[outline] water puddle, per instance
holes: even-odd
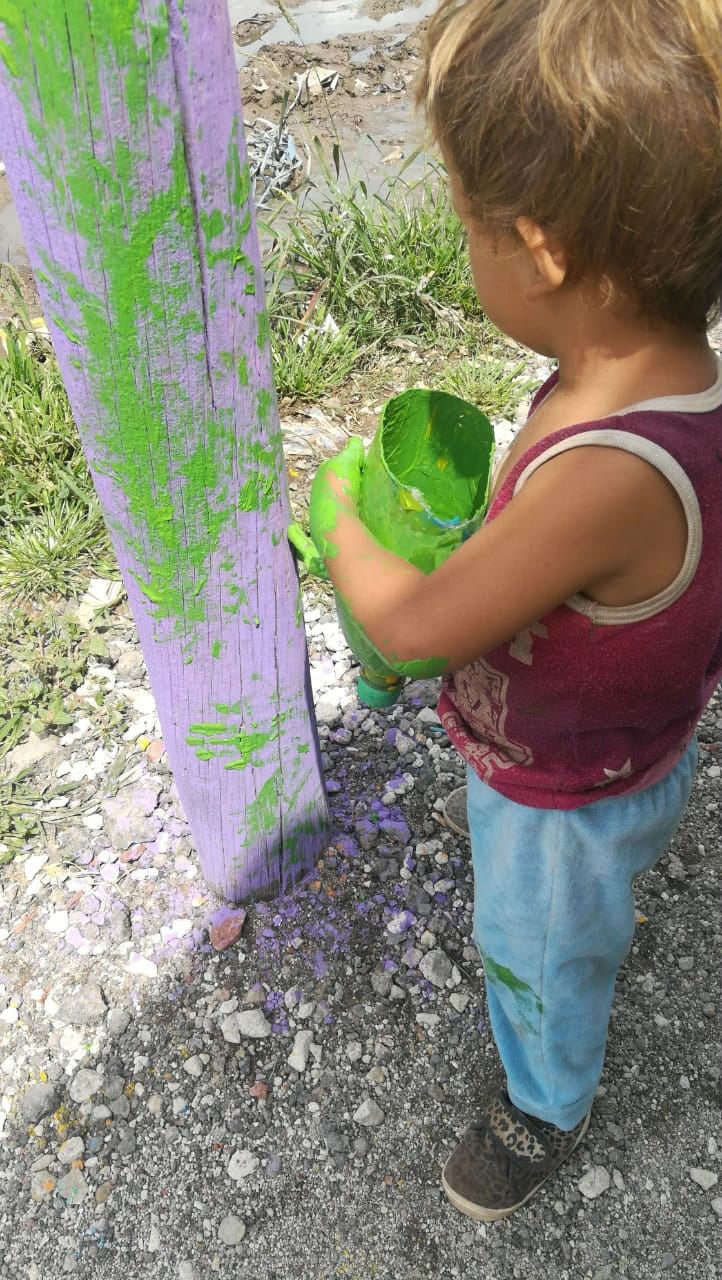
[[[362,32],[376,35],[399,27],[416,25],[437,7],[438,0],[421,0],[396,8],[391,4],[390,10],[375,18],[364,13],[364,0],[306,0],[289,11],[296,29],[287,19],[274,0],[229,0],[229,12],[233,28],[239,21],[250,18],[271,21],[261,22],[264,28],[262,37],[250,42],[237,52],[237,58],[257,52],[264,44],[283,43],[317,43],[343,36]]]
[[[438,0],[418,0],[414,3],[406,3],[402,0],[306,0],[289,10],[291,22],[285,17],[276,0],[228,0],[229,13],[233,29],[240,20],[247,23],[246,37],[250,40],[242,46],[233,41],[238,68],[245,65],[249,57],[265,46],[281,43],[297,44],[316,43],[359,33],[369,34],[370,43],[382,33],[388,33],[384,44],[388,47],[396,43],[394,34],[397,28],[413,28],[435,8]],[[355,130],[348,153],[369,179],[372,187],[378,186],[387,172],[383,162],[384,152],[394,149],[386,140],[391,135],[413,146],[414,131],[409,104],[377,97],[365,100],[361,110],[375,114],[380,110],[383,121],[382,139],[379,143],[373,141],[369,132]],[[29,265],[20,226],[5,177],[0,177],[0,261],[22,269]],[[355,65],[362,71],[363,53],[359,53]],[[253,39],[253,29],[257,22],[259,38]],[[304,66],[302,52],[299,47],[299,67]],[[372,15],[362,12],[368,3]]]

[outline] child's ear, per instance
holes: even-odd
[[[532,275],[527,290],[527,299],[531,301],[557,290],[565,283],[568,270],[568,257],[566,251],[537,223],[529,217],[518,217],[515,223],[515,228],[522,240],[529,256],[532,268]]]

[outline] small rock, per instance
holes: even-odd
[[[237,1021],[238,1030],[241,1036],[257,1039],[268,1037],[271,1033],[271,1025],[261,1009],[247,1009],[232,1015]]]
[[[696,1167],[688,1169],[689,1178],[704,1190],[709,1190],[717,1184],[718,1180],[718,1176],[716,1172],[702,1168]]]
[[[292,1051],[288,1059],[288,1065],[301,1074],[305,1070],[308,1060],[313,1038],[313,1032],[308,1030],[299,1030],[296,1034]]]
[[[22,864],[22,869],[24,873],[27,883],[31,882],[41,869],[45,866],[48,861],[48,854],[37,854],[26,858]]]
[[[360,1105],[354,1113],[353,1118],[354,1122],[365,1127],[376,1127],[382,1124],[385,1118],[383,1112],[376,1102],[372,1099],[366,1098]]]
[[[13,748],[5,755],[5,765],[13,773],[29,768],[38,763],[58,749],[58,744],[56,739],[50,736],[41,736],[31,731],[26,741]]]
[[[85,1069],[80,1069],[72,1079],[69,1089],[69,1094],[72,1100],[79,1104],[87,1101],[101,1089],[103,1081],[95,1070]]]
[[[610,1175],[603,1166],[593,1166],[581,1179],[578,1184],[579,1191],[588,1199],[595,1199],[607,1191],[610,1185]]]
[[[460,1013],[463,1013],[469,1002],[470,997],[468,993],[454,992],[449,997],[450,1003],[455,1010]]]
[[[149,1233],[147,1245],[147,1251],[153,1253],[157,1252],[159,1250],[161,1243],[161,1237],[157,1225],[152,1224]]]
[[[234,1152],[230,1159],[227,1170],[229,1177],[235,1181],[242,1181],[251,1175],[257,1168],[260,1160],[247,1149],[242,1149]]]
[[[33,1125],[38,1123],[45,1117],[55,1111],[58,1105],[58,1095],[54,1086],[48,1083],[38,1083],[30,1086],[23,1095],[21,1103],[21,1109],[24,1120],[29,1124]]]
[[[222,920],[211,925],[209,933],[211,944],[216,951],[222,952],[231,947],[238,939],[242,931],[246,917],[246,910],[240,909],[229,914]]]
[[[415,922],[416,918],[412,912],[408,910],[404,910],[392,918],[387,925],[387,932],[393,937],[401,937]]]
[[[714,1197],[711,1202],[711,1207],[714,1212],[718,1217],[722,1218],[722,1197]]]
[[[57,1182],[57,1194],[67,1202],[70,1207],[82,1203],[88,1194],[89,1190],[86,1180],[81,1170],[77,1168],[72,1168]]]
[[[178,1265],[178,1280],[199,1280],[199,1273],[194,1263],[189,1260],[181,1260]]]
[[[185,1071],[190,1075],[197,1078],[203,1074],[204,1066],[199,1055],[194,1055],[183,1062],[183,1066]]]
[[[161,784],[148,781],[144,785],[132,788],[126,788],[119,792],[117,796],[108,798],[102,801],[101,806],[104,816],[105,830],[114,849],[119,852],[124,851],[132,845],[154,838],[160,830],[160,820],[154,812],[157,807]]]
[[[52,912],[45,923],[45,927],[46,931],[52,934],[57,935],[65,933],[68,929],[69,919],[67,910],[60,909]]]
[[[114,1008],[109,1011],[107,1019],[107,1026],[108,1034],[113,1038],[118,1038],[124,1034],[130,1022],[130,1014],[125,1010],[118,1008]]]
[[[374,992],[381,997],[388,997],[392,984],[392,974],[382,969],[380,970],[374,970],[371,976],[371,985]]]
[[[142,976],[152,978],[156,977],[158,972],[157,965],[151,960],[145,956],[139,953],[131,953],[125,966],[124,967],[126,972],[135,976]]]
[[[681,956],[678,961],[678,966],[681,971],[686,972],[692,971],[694,967],[694,957],[690,956]]]
[[[437,948],[426,953],[420,963],[419,968],[423,976],[437,988],[443,988],[452,975],[452,963],[443,950]]]
[[[93,1025],[103,1020],[106,1014],[106,1003],[100,986],[94,982],[89,982],[81,986],[75,988],[63,998],[55,1014],[56,1019],[66,1024],[74,1026]]]
[[[40,1202],[46,1200],[52,1195],[56,1188],[56,1178],[45,1170],[33,1174],[31,1179],[30,1194],[33,1201]]]
[[[358,1040],[350,1040],[346,1047],[346,1054],[350,1062],[355,1062],[359,1060],[363,1053],[363,1046]]]
[[[81,1137],[77,1136],[68,1139],[63,1143],[58,1150],[57,1155],[58,1159],[61,1163],[69,1165],[82,1157],[85,1149],[85,1145],[84,1141]]]
[[[220,1241],[225,1245],[232,1247],[238,1245],[243,1239],[246,1233],[246,1227],[244,1222],[235,1215],[229,1214],[221,1221],[218,1232]]]

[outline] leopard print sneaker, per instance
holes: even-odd
[[[478,1122],[471,1126],[444,1166],[442,1180],[445,1193],[455,1208],[471,1218],[485,1222],[503,1218],[523,1206],[580,1142],[587,1130],[591,1113],[587,1114],[572,1131],[564,1131],[548,1123],[531,1118],[516,1108],[504,1089]]]

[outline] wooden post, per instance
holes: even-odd
[[[226,0],[0,0],[0,145],[64,380],[134,611],[169,757],[207,881],[232,901],[269,895],[292,884],[326,847],[327,813],[313,713],[298,583],[286,536],[289,515],[278,414],[273,390],[267,314]]]

